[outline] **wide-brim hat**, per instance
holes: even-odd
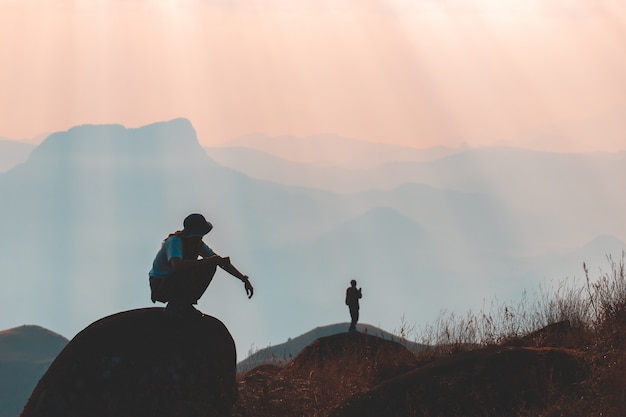
[[[191,214],[185,218],[183,224],[184,228],[180,234],[183,237],[192,237],[203,236],[210,232],[213,227],[211,223],[207,221],[203,215],[195,213],[197,214]]]

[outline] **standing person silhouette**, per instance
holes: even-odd
[[[357,281],[355,280],[351,280],[351,286],[347,288],[346,292],[346,296],[345,303],[349,308],[351,319],[351,323],[349,328],[349,332],[356,332],[356,324],[359,318],[359,299],[362,298],[362,292],[361,288],[356,289]]]
[[[243,282],[248,298],[253,297],[253,288],[247,276],[243,274],[230,262],[230,258],[217,255],[212,249],[203,242],[203,236],[209,233],[213,226],[200,214],[191,214],[184,219],[183,230],[169,235],[164,241],[154,260],[149,275],[152,302],[167,302],[166,311],[177,316],[188,317],[202,317],[202,313],[193,307],[204,293],[212,280],[218,266]]]

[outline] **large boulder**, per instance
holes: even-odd
[[[76,335],[54,361],[33,392],[21,417],[71,417],[76,416],[105,417],[170,416],[174,417],[229,416],[236,397],[236,354],[234,341],[224,324],[210,316],[186,319],[173,317],[160,308],[148,308],[118,313],[95,322]]]

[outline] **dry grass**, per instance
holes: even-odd
[[[305,359],[300,355],[284,366],[259,367],[239,377],[239,400],[235,407],[234,416],[327,416],[341,404],[350,404],[350,399],[376,391],[371,389],[380,383],[408,370],[432,365],[465,352],[509,346],[552,347],[573,354],[584,362],[585,376],[583,382],[567,387],[545,381],[545,377],[535,385],[546,386],[546,400],[536,404],[520,404],[505,415],[514,416],[623,416],[626,408],[626,271],[623,253],[618,261],[608,256],[609,272],[600,270],[594,278],[586,266],[584,283],[565,281],[551,290],[543,288],[531,295],[524,293],[516,305],[493,302],[486,311],[458,316],[444,311],[434,324],[418,332],[416,342],[431,346],[428,350],[395,363],[389,359],[401,353],[384,351],[390,347],[365,348],[362,340],[343,339],[338,345],[328,345],[312,354],[310,349]],[[403,319],[398,335],[407,338],[416,330]],[[480,410],[469,414],[459,411],[458,415],[492,415],[489,402],[485,402]],[[428,415],[428,410],[422,409],[409,415]],[[477,394],[475,401],[488,401],[483,396]],[[484,392],[485,387],[477,387],[472,392]]]
[[[326,416],[332,408],[350,396],[362,392],[383,381],[400,375],[414,368],[417,364],[415,356],[400,344],[365,334],[352,334],[346,333],[318,339],[307,347],[285,366],[265,365],[256,368],[242,376],[239,383],[240,401],[235,405],[234,416]]]

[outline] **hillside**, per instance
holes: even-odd
[[[289,161],[312,165],[318,167],[340,167],[354,170],[372,168],[393,161],[407,161],[422,162],[435,160],[445,156],[457,153],[459,149],[440,147],[421,149],[405,146],[376,143],[329,134],[323,134],[304,137],[284,136],[270,136],[257,133],[234,138],[215,148],[218,162],[240,166],[238,162],[229,157],[229,152],[244,149],[259,151],[263,154],[270,154]],[[213,153],[213,148],[207,148],[208,153]]]
[[[0,138],[0,172],[5,172],[26,160],[32,151],[36,146],[32,144]]]
[[[505,210],[514,214],[524,226],[518,240],[528,239],[530,247],[541,250],[551,247],[566,247],[568,242],[585,243],[600,234],[613,234],[626,241],[626,230],[619,220],[626,207],[626,197],[611,191],[620,188],[620,179],[626,175],[626,152],[608,153],[571,153],[543,152],[503,147],[490,147],[459,150],[430,159],[418,160],[400,157],[372,167],[351,170],[315,165],[310,161],[293,162],[280,150],[268,146],[260,153],[258,142],[242,141],[251,148],[208,148],[207,152],[222,164],[252,177],[284,184],[322,189],[349,194],[374,190],[392,190],[407,184],[421,184],[437,189],[489,196],[500,203]],[[292,147],[299,142],[295,138]]]
[[[40,378],[42,377],[52,362],[69,341],[64,337],[38,326],[26,325],[0,331],[0,417],[16,417],[21,411]]]
[[[305,348],[319,338],[345,333],[349,326],[348,322],[317,327],[297,337],[291,338],[286,342],[264,348],[251,353],[248,357],[238,363],[237,367],[239,372],[246,372],[261,365],[268,364],[285,364],[298,355]],[[358,323],[357,330],[362,333],[379,337],[385,340],[395,341],[400,343],[412,352],[418,352],[424,350],[425,346],[416,343],[408,340],[404,340],[399,337],[372,325]]]
[[[413,417],[424,416],[457,417],[517,417],[534,416],[555,417],[622,416],[626,405],[626,258],[624,253],[620,259],[611,260],[608,272],[587,275],[587,287],[583,289],[570,282],[564,282],[560,288],[544,293],[541,299],[522,305],[501,304],[493,311],[468,312],[464,317],[448,315],[420,335],[429,342],[421,351],[411,352],[399,343],[363,333],[341,333],[318,338],[285,364],[259,366],[241,375],[239,383],[239,400],[235,406],[234,417],[253,415],[259,417],[282,415],[342,417]]]
[[[541,410],[552,408],[555,397],[562,401],[561,395],[578,392],[575,388],[588,376],[581,353],[570,348],[556,347],[538,347],[535,340],[528,340],[525,346],[495,346],[433,355],[432,350],[423,350],[421,354],[412,353],[399,343],[363,333],[355,334],[342,333],[316,339],[284,366],[268,365],[259,366],[242,375],[239,385],[239,400],[235,405],[234,416],[331,416],[335,417],[386,416],[499,416],[540,415]]]

